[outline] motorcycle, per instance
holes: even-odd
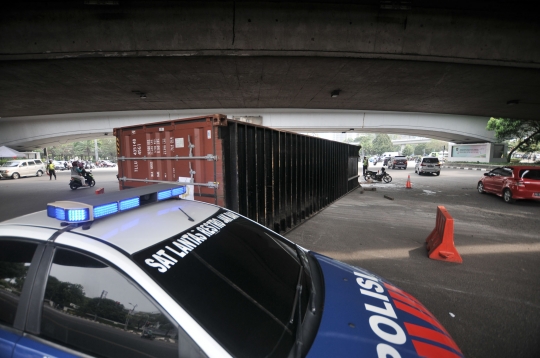
[[[69,182],[69,187],[73,190],[75,190],[83,186],[83,183],[81,179],[77,177],[71,177],[70,184]],[[91,172],[86,172],[85,177],[84,175],[85,182],[87,186],[92,187],[95,185],[95,181]]]
[[[155,339],[155,335],[153,334],[152,330],[143,330],[141,337],[142,338],[146,339],[153,340]]]
[[[392,181],[392,177],[387,173],[384,167],[382,167],[380,171],[376,172],[367,170],[364,176],[364,178],[366,181],[370,179],[378,181],[384,181],[385,183],[389,183]]]

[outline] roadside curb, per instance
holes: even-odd
[[[468,170],[486,171],[488,171],[493,170],[490,168],[481,168],[463,167],[459,167],[447,166],[443,166],[443,168],[457,169]]]

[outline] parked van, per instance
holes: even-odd
[[[22,159],[20,160],[11,160],[3,164],[0,168],[0,177],[4,178],[8,178],[17,179],[24,176],[42,176],[45,171],[45,164],[39,159]]]

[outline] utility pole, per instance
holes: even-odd
[[[124,330],[127,330],[127,326],[129,321],[129,316],[132,315],[133,315],[135,308],[139,305],[137,304],[136,304],[133,306],[134,305],[130,303],[128,303],[134,307],[131,309],[133,310],[128,311],[127,315],[126,316],[126,320]]]
[[[98,150],[97,139],[94,139],[94,143],[95,157],[95,162],[97,162],[99,158],[98,155]]]
[[[96,321],[97,317],[98,308],[102,300],[102,299],[106,298],[106,297],[108,293],[106,290],[103,290],[97,305],[96,307],[96,311],[94,317],[94,321]]]

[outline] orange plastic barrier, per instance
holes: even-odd
[[[454,245],[454,220],[445,208],[444,206],[437,206],[436,226],[426,240],[426,245],[428,252],[428,257],[432,259],[458,263],[462,263],[463,261]]]
[[[103,194],[104,192],[104,188],[99,188],[101,189],[97,189],[95,192],[95,194]]]
[[[410,189],[411,187],[412,189],[412,185],[410,181],[410,175],[408,175],[408,178],[406,184],[406,188]]]

